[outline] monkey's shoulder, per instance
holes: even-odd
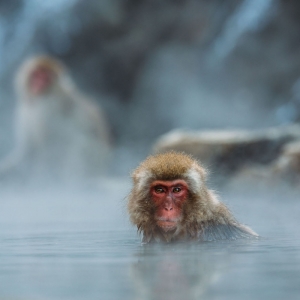
[[[217,223],[213,221],[203,222],[200,226],[200,228],[198,237],[200,241],[210,241],[225,240],[246,239],[257,238],[258,236],[252,229],[244,225],[237,222],[231,222]]]

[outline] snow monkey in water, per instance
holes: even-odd
[[[47,56],[38,56],[28,60],[18,70],[16,78],[16,90],[18,98],[16,120],[17,141],[15,151],[5,159],[0,167],[1,175],[21,170],[28,177],[35,173],[37,177],[44,175],[60,179],[69,179],[73,177],[81,177],[98,175],[108,158],[110,147],[110,136],[108,126],[101,109],[78,90],[69,76],[65,67],[55,59]]]
[[[132,174],[133,182],[133,188],[129,196],[128,209],[132,223],[137,226],[138,231],[142,233],[144,243],[159,241],[169,242],[187,240],[210,241],[216,240],[258,237],[258,235],[248,227],[237,222],[226,206],[218,200],[212,191],[208,189],[205,183],[205,177],[206,173],[203,167],[196,161],[189,156],[181,153],[171,152],[147,157]]]

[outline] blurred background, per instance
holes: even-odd
[[[0,2],[0,159],[12,149],[14,142],[13,126],[16,101],[13,81],[17,68],[27,57],[37,54],[46,54],[58,59],[65,64],[79,89],[96,100],[105,112],[112,131],[117,163],[113,173],[127,174],[134,165],[150,151],[150,147],[159,136],[175,128],[197,129],[218,128],[260,128],[297,122],[300,115],[300,34],[299,27],[300,4],[295,0],[229,0],[225,1],[179,0],[174,1],[136,0],[64,0],[60,1],[13,0]]]
[[[226,171],[237,169],[236,164],[253,156],[255,161],[269,163],[276,159],[284,142],[300,139],[300,129],[297,124],[300,119],[300,2],[296,0],[34,0],[0,0],[0,162],[16,147],[15,119],[18,102],[14,81],[20,66],[28,57],[43,54],[62,62],[80,92],[93,100],[106,116],[111,143],[109,164],[100,180],[89,181],[87,185],[75,185],[70,189],[63,184],[57,189],[48,184],[33,183],[28,189],[21,184],[8,187],[0,174],[0,299],[184,299],[264,299],[298,299],[300,293],[299,190],[285,184],[279,185],[257,167],[253,176],[237,176],[228,181],[228,185],[215,185],[220,198],[234,213],[238,220],[254,229],[262,238],[258,240],[226,241],[198,244],[142,246],[135,228],[129,224],[126,208],[126,197],[132,188],[129,176],[132,169],[153,150],[154,145],[161,136],[173,130],[245,130],[242,135],[233,136],[234,147],[228,147],[232,136],[215,136],[221,140],[219,149],[213,142],[205,150],[204,156],[214,156],[215,167],[233,161],[225,166]],[[300,142],[294,151],[293,145],[287,149],[287,153],[297,153],[291,160],[283,160],[282,165],[291,168],[297,158],[298,176],[300,172]],[[85,128],[75,125],[73,133],[80,129],[79,143],[90,140],[83,133]],[[53,121],[58,133],[63,132],[59,122]],[[277,131],[278,127],[296,125],[285,131]],[[89,153],[88,149],[78,147],[78,153]],[[298,188],[300,177],[291,176]],[[191,147],[195,146],[193,137],[188,136]],[[179,146],[187,146],[184,135]],[[217,167],[211,174],[213,178],[219,172]],[[30,177],[31,173],[26,171],[24,178]],[[51,111],[47,120],[51,126]],[[50,143],[56,145],[55,137]],[[82,114],[84,120],[90,119]]]

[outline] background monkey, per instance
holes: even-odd
[[[133,188],[129,196],[128,209],[132,223],[136,225],[138,229],[143,235],[143,242],[147,243],[155,241],[163,241],[167,242],[185,240],[213,241],[211,240],[257,237],[257,234],[248,227],[237,222],[226,206],[219,201],[211,190],[206,187],[205,180],[205,171],[201,165],[189,156],[180,153],[172,152],[148,157],[133,173]]]
[[[110,151],[110,136],[107,122],[100,108],[80,93],[70,78],[64,66],[54,58],[43,56],[28,59],[20,68],[17,73],[15,86],[18,98],[16,117],[16,131],[17,138],[15,150],[8,158],[4,160],[0,168],[2,175],[21,170],[27,176],[50,176],[51,178],[68,180],[75,177],[96,176],[102,171]]]

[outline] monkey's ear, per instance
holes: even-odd
[[[185,176],[188,178],[191,185],[190,187],[195,193],[199,193],[201,189],[205,184],[206,178],[206,171],[196,163],[193,163],[193,164],[189,170],[185,173]]]
[[[133,179],[134,183],[137,187],[138,191],[139,190],[143,189],[143,187],[147,186],[147,183],[152,174],[151,173],[151,172],[144,170],[142,170],[138,169],[134,171],[131,176]]]
[[[240,224],[228,223],[230,224],[216,224],[211,222],[207,222],[203,224],[202,225],[202,229],[199,238],[200,241],[209,241],[226,240],[230,240],[250,238],[257,238],[258,236],[257,234],[248,227],[244,225]]]

